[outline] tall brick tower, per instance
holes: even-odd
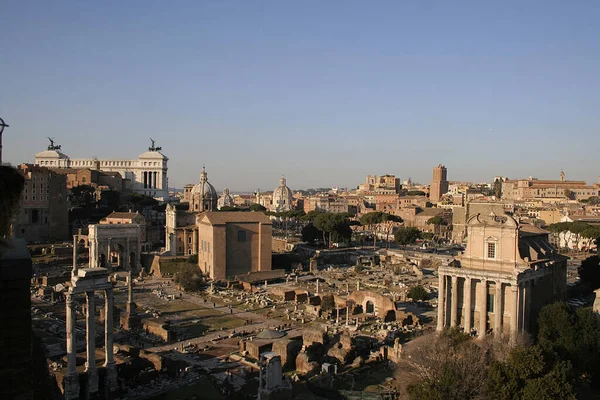
[[[446,167],[440,164],[433,169],[433,177],[430,186],[430,202],[434,203],[438,203],[443,195],[448,192],[447,170]]]

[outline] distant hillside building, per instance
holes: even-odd
[[[250,272],[265,271],[271,271],[272,243],[272,225],[270,220],[263,212],[206,212],[197,215],[198,239],[198,261],[200,269],[212,279],[223,280]]]
[[[40,166],[49,168],[97,170],[107,174],[117,172],[123,180],[127,182],[125,189],[137,193],[164,199],[168,199],[167,157],[161,153],[161,147],[155,147],[153,140],[151,146],[135,160],[110,160],[93,158],[73,159],[61,152],[61,146],[55,145],[53,139],[47,149],[35,155],[35,164]]]
[[[440,164],[433,169],[433,178],[430,185],[430,202],[437,204],[441,199],[443,195],[447,193],[449,188],[449,184],[447,178],[447,171],[446,167]]]
[[[460,326],[467,332],[476,332],[480,338],[491,332],[509,335],[514,338],[519,332],[530,332],[540,310],[543,306],[563,299],[566,293],[566,258],[558,253],[548,240],[548,232],[530,225],[520,224],[511,216],[487,211],[472,215],[467,222],[467,245],[464,253],[451,263],[438,269],[439,279],[438,330],[448,327]]]
[[[584,200],[594,196],[600,196],[600,185],[597,184],[592,186],[587,185],[585,181],[576,181],[566,180],[564,172],[561,170],[560,180],[541,180],[531,177],[527,179],[512,180],[508,179],[502,181],[502,198],[507,199],[519,200],[542,199],[549,201],[552,199],[563,200]]]
[[[366,179],[364,184],[359,185],[358,192],[371,192],[379,194],[395,194],[399,193],[402,187],[401,184],[401,180],[393,175],[387,174],[381,176],[373,175],[367,175]]]
[[[14,218],[12,228],[13,237],[23,238],[28,242],[53,242],[66,240],[69,236],[69,227],[66,177],[56,173],[47,168],[28,164],[21,164],[18,168],[19,172],[25,177],[25,186],[22,194],[21,203],[18,214]]]

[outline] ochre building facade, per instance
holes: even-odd
[[[456,258],[450,265],[439,268],[439,297],[437,329],[441,330],[447,327],[460,326],[467,332],[483,337],[488,333],[508,334],[514,338],[520,333],[530,331],[541,308],[545,305],[563,299],[566,292],[566,257],[558,254],[548,240],[548,232],[530,225],[520,224],[510,215],[491,212],[471,216],[467,223],[467,244],[464,254]]]

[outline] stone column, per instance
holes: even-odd
[[[106,268],[110,271],[112,263],[111,254],[111,238],[108,238],[107,248],[106,263]]]
[[[196,230],[192,230],[192,246],[193,246],[192,250],[192,254],[198,254],[198,231]]]
[[[184,247],[183,245],[184,256],[187,256],[188,254],[187,250],[188,246],[188,236],[187,229],[184,228],[183,232],[184,234]]]
[[[86,334],[87,348],[87,354],[86,370],[88,381],[88,391],[90,395],[98,392],[98,375],[95,363],[95,303],[94,292],[86,292],[87,302]]]
[[[511,287],[511,302],[510,325],[510,335],[512,341],[516,340],[518,332],[518,286],[515,284],[511,284],[510,289]]]
[[[529,331],[530,327],[531,304],[533,296],[532,290],[533,286],[532,283],[534,282],[530,280],[525,283],[526,284],[525,291],[525,298],[523,314],[524,325],[523,326],[523,331],[525,332]]]
[[[67,372],[65,377],[64,390],[64,396],[66,400],[78,399],[80,390],[79,383],[79,378],[76,369],[76,334],[74,313],[73,306],[73,293],[66,293],[66,322]]]
[[[482,279],[481,282],[480,292],[477,300],[478,308],[479,308],[480,322],[478,331],[478,335],[480,338],[484,338],[486,334],[487,324],[487,281],[484,279]]]
[[[73,235],[73,259],[72,276],[74,276],[77,274],[78,264],[77,266],[78,258],[78,250],[77,235]]]
[[[466,277],[465,280],[463,301],[464,311],[464,332],[468,334],[471,330],[471,316],[472,312],[471,305],[471,294],[472,290],[471,286],[472,282],[472,278]]]
[[[117,389],[117,376],[116,363],[114,362],[113,347],[113,317],[114,301],[112,289],[106,289],[105,292],[105,361],[104,366],[106,370],[108,387],[111,392]]]
[[[455,327],[457,324],[457,319],[458,297],[458,280],[457,276],[452,276],[451,279],[452,288],[451,289],[451,309],[450,311],[451,319],[450,323],[451,327]]]
[[[494,332],[497,336],[502,334],[502,329],[503,309],[502,304],[503,306],[502,297],[502,282],[498,281],[496,283],[496,287],[494,311]]]
[[[443,330],[445,326],[445,304],[446,306],[445,297],[445,275],[439,273],[438,304],[437,331]]]

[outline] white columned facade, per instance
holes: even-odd
[[[106,378],[108,387],[111,392],[117,389],[117,377],[116,364],[114,360],[113,347],[113,306],[114,301],[112,289],[107,289],[104,291],[105,301],[105,359],[104,366],[106,370]]]
[[[450,319],[450,326],[454,328],[457,324],[458,299],[458,280],[457,276],[451,276],[451,297],[450,304],[451,302]]]
[[[445,303],[446,305],[445,298],[446,297],[445,290],[445,275],[440,273],[438,279],[439,283],[438,294],[438,311],[437,330],[440,331],[444,329],[445,325]]]
[[[464,333],[470,333],[471,329],[471,317],[472,311],[471,307],[472,299],[472,280],[470,277],[466,277],[463,291],[464,307]]]
[[[67,371],[64,384],[64,396],[66,400],[76,399],[79,398],[80,387],[79,384],[79,377],[76,370],[76,339],[75,316],[73,308],[73,294],[69,292],[66,295],[66,323]]]
[[[479,318],[479,322],[478,335],[480,338],[484,338],[486,334],[487,326],[487,282],[485,279],[481,279],[481,281],[478,299]]]
[[[88,390],[90,394],[98,392],[98,376],[95,359],[95,302],[94,291],[86,292],[87,302],[86,334],[87,344],[87,354],[86,370],[88,378]]]
[[[502,281],[496,281],[496,289],[494,298],[495,302],[494,307],[494,334],[498,335],[502,334],[502,322],[503,312],[502,289]]]
[[[518,332],[518,311],[519,307],[518,306],[519,302],[518,295],[518,287],[515,283],[510,286],[511,292],[511,304],[510,327],[510,334],[513,341],[516,339]]]

